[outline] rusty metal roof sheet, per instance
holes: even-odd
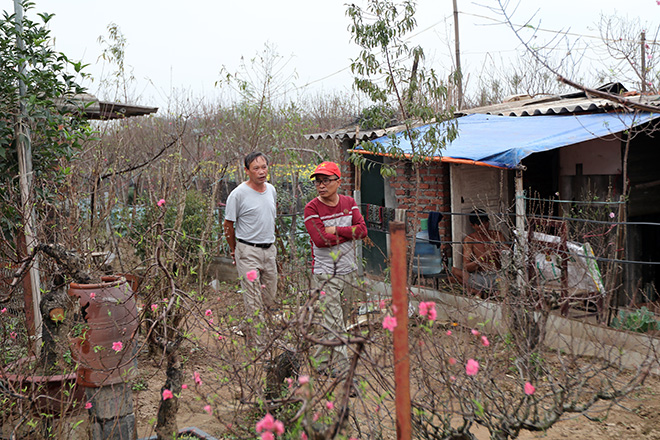
[[[87,119],[107,120],[112,119],[120,119],[128,117],[147,115],[158,112],[158,107],[151,107],[125,104],[98,100],[96,97],[90,94],[81,94],[64,99],[57,100],[57,105],[62,109],[66,111],[82,113]]]

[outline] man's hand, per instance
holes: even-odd
[[[336,235],[336,227],[334,226],[329,226],[331,227],[326,227],[325,230],[326,233],[332,235]]]

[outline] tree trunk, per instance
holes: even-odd
[[[161,400],[157,418],[156,432],[158,440],[170,440],[176,438],[178,431],[178,426],[176,420],[178,409],[178,398],[174,397],[164,400],[162,395],[164,391],[168,390],[175,394],[180,394],[183,380],[183,376],[180,359],[177,347],[168,352],[167,359],[168,364],[166,374],[167,378],[165,384],[161,389]]]

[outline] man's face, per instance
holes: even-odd
[[[315,176],[313,181],[318,193],[320,197],[324,198],[331,197],[337,192],[340,184],[340,179],[335,175],[330,176],[326,175],[319,175],[321,174]]]
[[[246,169],[246,172],[249,179],[252,182],[260,185],[266,182],[268,173],[268,165],[266,160],[264,156],[259,156],[249,164],[249,168]]]

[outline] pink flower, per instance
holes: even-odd
[[[309,382],[309,378],[310,379],[308,375],[303,375],[298,378],[299,383],[302,385],[307,384]]]
[[[308,438],[307,434],[303,431],[302,430],[300,436],[301,440],[308,440]],[[660,0],[657,0],[659,1],[660,1]]]
[[[334,403],[332,401],[328,401],[327,403],[326,401],[326,407],[329,411],[330,410],[334,409]]]
[[[316,411],[313,415],[313,420],[314,422],[318,421],[319,417],[320,419],[320,414],[317,412]]]
[[[264,431],[261,436],[261,440],[274,440],[274,434],[270,431]]]
[[[610,212],[609,215],[609,217],[613,219],[615,218],[615,214],[614,212]]]
[[[164,389],[166,390],[163,390],[162,395],[163,400],[167,400],[172,398],[174,397],[172,391],[168,389]]]
[[[456,359],[452,357],[451,359],[450,357],[448,361],[450,365],[454,365],[458,362],[457,361]]]
[[[96,293],[92,292],[91,292],[89,296],[91,298],[89,299],[94,299],[96,295]]]
[[[446,334],[447,336],[451,336],[452,335],[452,331],[451,330],[447,330]]]
[[[380,310],[385,309],[386,305],[386,304],[385,300],[380,300],[379,305]]]
[[[251,270],[246,273],[246,277],[248,281],[253,282],[257,279],[258,275],[258,272],[255,270]]]
[[[469,376],[473,376],[477,374],[479,369],[479,364],[476,360],[472,359],[467,360],[466,369],[466,374]]]
[[[257,433],[261,433],[263,431],[271,431],[274,429],[275,425],[275,420],[273,416],[269,413],[268,413],[256,424],[255,428]]]
[[[223,335],[219,335],[218,337],[218,341],[222,341],[224,338],[224,336]]]
[[[213,411],[210,405],[206,405],[205,407],[204,405],[204,409],[210,417],[211,416],[212,416]]]
[[[320,296],[325,296],[326,294],[326,292],[324,291],[320,291]]]
[[[158,305],[156,304],[151,304],[151,311],[154,312],[158,309]]]
[[[162,207],[166,203],[165,199],[160,199],[157,203],[157,205],[158,207]]]
[[[193,374],[194,382],[195,380],[196,385],[201,386],[203,382],[200,375],[201,374],[195,371]]]
[[[487,337],[485,335],[481,337],[482,342],[483,346],[487,347],[491,344],[490,343]]]
[[[12,339],[16,339],[17,337],[17,333],[13,331],[10,334],[10,338]]]
[[[117,341],[112,343],[112,349],[116,352],[118,352],[122,350],[123,348],[123,344],[121,341]]]
[[[452,375],[451,377],[450,375],[450,380],[453,381],[457,380],[456,379],[456,377]]]
[[[535,388],[530,382],[526,382],[524,386],[524,391],[526,395],[530,395],[534,394],[535,390]]]
[[[434,321],[437,317],[437,313],[435,307],[435,302],[430,301],[428,302],[420,302],[419,305],[419,312],[421,316],[427,316],[429,320]]]
[[[211,309],[207,309],[205,312],[205,316],[210,317],[208,316],[212,316],[212,312],[213,313]]]
[[[215,324],[214,323],[214,321],[211,317],[211,319],[209,319],[208,323],[211,325]]]
[[[286,383],[287,381],[288,387],[289,388],[291,388],[293,385],[293,379],[289,377],[285,378]]]
[[[84,408],[88,410],[92,408],[92,406],[93,406],[91,402],[87,402],[84,407]]]
[[[181,388],[183,389],[187,389],[188,388],[187,384],[182,384]]]
[[[389,315],[388,315],[384,317],[383,322],[382,324],[384,329],[386,329],[392,332],[397,325],[397,321],[396,317],[393,317]]]
[[[473,335],[478,336],[480,335],[480,332],[478,330],[474,329],[472,329],[471,332]]]
[[[280,435],[284,434],[285,429],[284,428],[283,422],[276,420],[274,424],[274,431],[278,436],[282,436]]]
[[[1,309],[0,312],[2,314],[3,314],[7,312],[7,308],[5,307]]]

